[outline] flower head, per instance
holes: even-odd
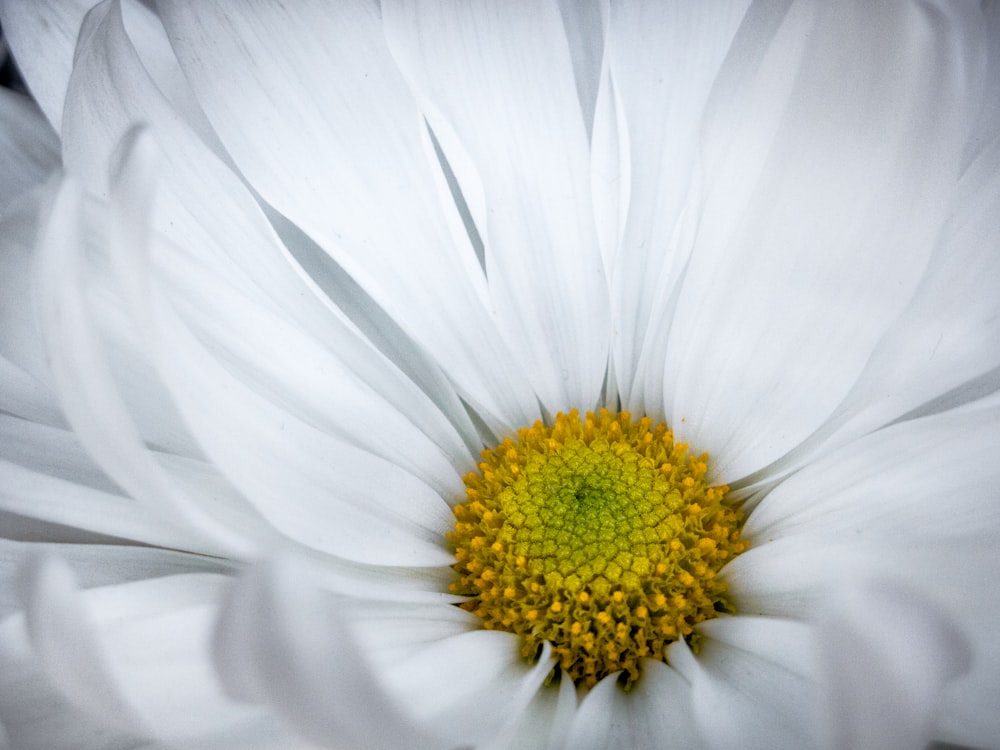
[[[16,166],[0,178],[0,502],[5,580],[20,587],[0,627],[0,720],[13,747],[315,747],[915,747],[934,739],[981,747],[997,737],[997,575],[1000,306],[1000,13],[994,4],[644,3],[250,3],[108,0],[95,6],[3,0],[0,19],[35,101],[0,90],[0,146]]]

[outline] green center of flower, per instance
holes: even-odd
[[[578,684],[593,685],[608,674],[621,670],[626,687],[638,678],[642,658],[663,659],[666,645],[683,637],[697,647],[693,625],[733,609],[725,596],[726,584],[716,575],[724,564],[749,546],[739,537],[744,515],[726,502],[727,486],[706,486],[707,455],[688,457],[686,444],[676,443],[666,426],[645,418],[633,423],[629,412],[588,414],[583,421],[575,410],[558,414],[552,428],[538,422],[483,453],[479,471],[465,476],[467,499],[455,507],[455,530],[448,535],[455,552],[457,579],[450,590],[470,598],[461,606],[481,617],[485,627],[519,634],[525,658],[536,658],[544,641],[551,642],[560,669]]]

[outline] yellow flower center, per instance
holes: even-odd
[[[749,546],[739,535],[744,515],[726,502],[727,486],[706,486],[707,455],[688,457],[686,444],[676,443],[666,425],[645,418],[633,423],[629,412],[588,412],[583,421],[576,410],[558,414],[552,428],[538,422],[483,453],[479,471],[465,476],[467,499],[455,507],[456,527],[448,536],[455,552],[453,592],[470,597],[462,606],[482,618],[485,628],[513,632],[522,638],[522,655],[536,659],[543,642],[551,642],[560,669],[578,684],[592,686],[605,676],[620,670],[626,688],[639,677],[642,658],[665,660],[665,646],[683,637],[697,648],[693,625],[733,609],[726,597],[726,583],[716,575],[724,564]]]

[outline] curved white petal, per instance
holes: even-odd
[[[396,696],[406,701],[407,709],[456,745],[469,742],[476,743],[489,739],[515,721],[530,702],[555,664],[550,646],[546,644],[535,665],[528,665],[520,656],[520,640],[514,634],[497,631],[473,630],[440,640],[419,650],[384,670],[383,678]]]
[[[566,747],[582,750],[650,750],[671,746],[696,749],[704,746],[692,715],[692,686],[673,669],[659,661],[648,660],[643,663],[641,679],[626,693],[617,683],[618,673],[606,677],[585,696],[574,718]]]
[[[709,747],[759,748],[763,750],[800,749],[816,746],[811,724],[814,695],[810,679],[809,629],[804,624],[785,620],[739,616],[705,621],[698,628],[706,637],[698,657],[692,654],[685,641],[677,641],[668,648],[668,662],[690,685],[694,719],[701,737]]]
[[[137,121],[148,122],[163,153],[159,163],[160,188],[154,203],[153,229],[182,247],[204,267],[196,279],[174,278],[179,293],[194,307],[191,313],[205,322],[204,331],[217,347],[250,360],[244,363],[249,378],[263,379],[285,399],[292,393],[312,419],[324,419],[322,391],[316,392],[315,378],[345,379],[355,389],[377,392],[379,399],[367,399],[369,408],[383,401],[382,420],[374,413],[370,419],[391,424],[390,413],[414,425],[399,436],[395,453],[417,448],[413,463],[442,464],[416,439],[409,439],[414,428],[423,431],[462,472],[466,469],[468,446],[477,444],[474,431],[454,391],[445,387],[443,378],[417,358],[390,363],[320,291],[283,246],[247,189],[181,119],[161,94],[135,52],[116,4],[100,7],[89,18],[67,99],[65,145],[67,166],[93,193],[108,194],[118,174],[105,177],[124,136]],[[245,314],[222,315],[198,283],[214,276],[231,292],[243,297],[243,310],[255,310],[270,326],[256,331]],[[362,444],[367,433],[362,420],[341,419],[340,431],[352,433]],[[297,350],[281,351],[296,345],[312,347],[311,360],[296,367]],[[281,330],[295,330],[286,345]],[[183,275],[197,269],[189,267],[175,270]],[[315,379],[304,384],[298,381],[311,376]],[[333,396],[325,408],[332,409]]]
[[[817,619],[817,665],[821,693],[820,718],[825,748],[849,750],[871,748],[902,750],[926,746],[932,739],[945,685],[970,668],[972,655],[967,640],[951,616],[920,592],[892,579],[871,579],[852,585],[845,583],[829,600]]]
[[[454,521],[447,505],[431,488],[394,464],[326,434],[272,404],[229,374],[201,345],[153,289],[150,333],[157,337],[159,367],[182,413],[214,462],[275,527],[304,544],[348,558],[378,564],[446,565],[453,559],[444,548],[444,534]]]
[[[212,744],[213,738],[265,736],[281,730],[267,714],[258,709],[234,703],[224,696],[212,670],[209,646],[219,595],[228,577],[209,574],[176,575],[78,592],[67,567],[53,558],[36,558],[26,571],[25,581],[27,633],[42,670],[66,697],[106,725],[139,736],[183,743],[190,740]]]
[[[14,197],[39,184],[60,165],[58,139],[33,102],[26,97],[5,89],[0,89],[0,163],[4,164],[4,169],[0,177],[0,214]]]
[[[801,534],[821,536],[834,542],[904,538],[912,541],[986,530],[1000,533],[1000,509],[994,501],[1000,470],[994,458],[1000,447],[1000,407],[958,410],[897,424],[853,442],[795,474],[769,493],[750,514],[743,531],[752,542]]]
[[[438,192],[451,199],[416,108],[387,52],[373,3],[298,3],[294,10],[276,5],[251,6],[236,13],[223,3],[160,3],[160,10],[177,55],[226,148],[260,195],[320,244],[409,335],[433,354],[466,400],[480,410],[493,427],[529,423],[538,414],[534,396],[487,312],[485,282],[471,247],[457,245],[453,225],[463,232],[455,206],[443,208]]]
[[[67,544],[27,543],[0,539],[0,619],[19,608],[19,593],[15,591],[16,571],[30,553],[57,557],[70,567],[80,588],[90,588],[177,574],[210,572],[223,573],[232,571],[232,564],[217,559],[162,549],[104,544]]]
[[[431,604],[423,602],[375,601],[358,591],[357,598],[340,602],[338,608],[351,629],[354,639],[366,655],[366,659],[377,669],[391,669],[393,665],[416,651],[437,641],[481,628],[482,620],[469,612],[454,606],[455,602],[443,601]]]
[[[270,395],[285,411],[410,471],[445,497],[460,497],[464,493],[458,471],[471,468],[472,460],[456,431],[439,429],[432,416],[417,427],[354,372],[342,359],[349,351],[333,354],[275,312],[254,303],[205,269],[197,260],[174,248],[167,248],[158,254],[187,318],[201,335],[207,335],[227,354],[226,361],[260,392]],[[148,133],[131,133],[123,142],[123,164],[116,174],[112,193],[111,262],[119,274],[128,309],[135,315],[144,309],[148,287],[143,253],[136,251],[149,241],[148,208],[140,204],[151,199],[155,185],[155,147]],[[396,397],[411,394],[398,387]]]
[[[228,692],[240,700],[268,704],[304,736],[325,747],[440,747],[442,743],[406,714],[378,685],[372,666],[358,648],[336,609],[336,602],[315,588],[302,569],[288,562],[257,565],[245,573],[234,585],[215,632],[215,656],[219,674]]]
[[[539,690],[517,719],[494,739],[478,746],[475,750],[561,750],[568,747],[580,747],[565,744],[577,706],[577,698],[574,684],[569,680],[561,680],[558,687],[546,686]]]
[[[997,735],[1000,721],[992,707],[996,705],[997,689],[995,676],[1000,659],[994,625],[1000,615],[1000,592],[994,584],[1000,572],[996,550],[996,531],[988,527],[971,534],[928,536],[917,545],[910,542],[907,535],[889,534],[879,538],[825,538],[821,530],[811,535],[799,534],[771,542],[763,541],[732,561],[723,571],[737,612],[822,621],[825,597],[841,588],[844,580],[857,580],[872,576],[899,581],[901,590],[915,587],[958,618],[973,651],[972,671],[947,685],[934,731],[935,738],[970,747],[988,746]],[[880,606],[873,606],[873,615],[881,612]]]
[[[111,731],[106,724],[78,708],[65,698],[40,668],[39,662],[28,640],[23,615],[15,615],[0,623],[0,723],[13,750],[165,750],[163,746],[120,731]]]
[[[948,205],[940,195],[953,189],[961,173],[963,153],[983,89],[984,26],[976,5],[820,6],[794,3],[770,43],[748,18],[712,94],[702,144],[702,172],[706,195],[685,220],[694,224],[690,261],[671,327],[664,382],[669,416],[681,439],[716,456],[714,478],[728,483],[758,469],[794,448],[824,422],[853,385],[878,341],[909,300],[920,279]]]
[[[610,82],[613,86],[629,162],[628,211],[620,244],[615,257],[611,281],[614,330],[613,352],[624,408],[642,410],[644,380],[661,382],[669,317],[663,312],[679,283],[690,247],[678,243],[673,237],[690,194],[697,194],[696,166],[701,122],[708,97],[748,3],[666,3],[654,2],[612,3],[608,38]],[[650,407],[663,410],[659,400]]]
[[[607,285],[592,217],[587,129],[575,91],[574,72],[559,10],[554,3],[488,8],[459,3],[383,3],[386,36],[401,69],[417,91],[432,129],[450,132],[474,167],[486,206],[485,224],[479,227],[486,249],[486,276],[501,330],[548,412],[595,404],[605,375],[609,327]],[[450,159],[450,138],[441,143]]]
[[[247,551],[248,540],[222,525],[188,497],[178,492],[141,439],[118,389],[87,310],[79,271],[82,249],[79,186],[67,180],[55,194],[50,215],[42,230],[37,259],[38,309],[53,376],[66,416],[86,448],[108,474],[137,500],[149,504],[154,513],[170,508],[191,525],[194,533],[216,541],[222,549]]]
[[[88,257],[79,270],[80,283],[85,289],[84,300],[93,329],[99,334],[110,369],[114,374],[130,413],[145,441],[159,449],[185,456],[200,456],[199,451],[176,414],[148,362],[141,354],[141,347],[119,305],[115,304],[111,281],[103,260],[106,234],[103,230],[106,213],[96,201],[84,199],[81,206],[81,221],[75,229],[69,225],[68,216],[50,217],[52,196],[58,187],[53,184],[40,191],[30,193],[14,203],[0,222],[0,352],[35,382],[27,382],[21,375],[21,393],[32,400],[29,413],[11,412],[55,426],[65,426],[66,418],[61,414],[38,312],[39,301],[34,276],[38,253],[37,242],[42,224],[63,222],[64,230],[74,233],[74,241]],[[2,387],[16,387],[16,380]]]
[[[763,476],[789,472],[858,436],[896,420],[924,412],[941,411],[1000,387],[1000,252],[1000,227],[994,218],[1000,210],[1000,137],[982,152],[961,180],[952,202],[951,217],[943,229],[932,258],[912,300],[876,347],[857,383],[825,426],[797,450],[759,473]]]
[[[279,530],[306,544],[355,559],[384,564],[418,561],[426,565],[446,564],[451,558],[442,548],[443,533],[451,523],[447,507],[430,488],[395,465],[323,433],[296,416],[276,406],[228,373],[178,318],[145,271],[147,230],[140,222],[150,203],[148,165],[143,165],[143,138],[133,141],[134,152],[124,157],[126,165],[114,188],[113,201],[126,200],[112,222],[110,257],[125,282],[127,308],[153,350],[152,356],[193,433],[218,466]],[[87,443],[104,467],[138,499],[150,497],[177,510],[204,531],[246,553],[246,541],[178,493],[139,444],[128,415],[119,403],[92,331],[85,330],[88,321],[78,287],[73,281],[75,257],[63,262],[48,261],[42,265],[44,324],[53,365],[70,419],[90,437]],[[43,258],[73,252],[75,225],[71,188],[63,188],[43,239]],[[89,389],[83,399],[77,388],[78,380]]]

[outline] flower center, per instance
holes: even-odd
[[[485,627],[519,634],[525,658],[536,658],[544,641],[551,642],[560,669],[577,683],[592,686],[606,675],[621,670],[626,688],[638,678],[642,658],[663,659],[666,645],[683,637],[697,648],[693,625],[733,609],[726,597],[726,583],[716,576],[722,565],[749,546],[740,536],[743,514],[725,502],[727,486],[706,487],[707,454],[692,458],[664,424],[645,418],[632,423],[630,413],[588,412],[582,422],[576,409],[558,414],[552,428],[539,422],[481,454],[480,471],[465,476],[467,499],[455,507],[455,530],[447,535],[454,548],[458,578],[450,590],[469,597],[461,606],[482,618]]]

